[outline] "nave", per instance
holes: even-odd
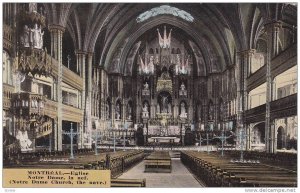
[[[203,187],[203,184],[196,179],[182,163],[179,158],[172,158],[172,172],[170,173],[151,173],[147,172],[147,173],[144,172],[145,168],[145,161],[143,161],[138,164],[117,178],[119,179],[136,179],[141,178],[146,180],[146,187],[165,188],[190,188]]]
[[[111,170],[112,187],[151,187],[171,185],[172,180],[176,181],[178,186],[237,187],[251,187],[296,186],[297,150],[298,145],[297,84],[297,4],[290,3],[112,3],[3,3],[3,110],[3,164],[5,168],[35,168]],[[161,173],[170,169],[172,173]],[[175,150],[178,156],[173,157]]]

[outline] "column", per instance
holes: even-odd
[[[87,79],[88,81],[86,87],[87,85],[87,91],[88,91],[87,95],[89,103],[88,103],[86,107],[87,115],[87,132],[89,137],[88,138],[88,143],[89,148],[91,148],[92,140],[92,121],[91,117],[92,101],[92,83],[93,85],[92,76],[92,61],[93,53],[89,53],[87,54],[88,70],[88,75]]]
[[[265,25],[266,32],[267,36],[267,48],[266,69],[266,113],[265,130],[266,152],[270,153],[274,153],[276,151],[274,146],[275,142],[274,139],[275,131],[276,130],[272,129],[275,125],[271,124],[270,111],[270,103],[272,100],[272,85],[271,64],[271,59],[278,54],[279,48],[279,41],[278,43],[279,35],[279,30],[281,26],[281,23],[277,22],[272,22]]]
[[[115,109],[116,105],[115,107],[116,99],[117,98],[113,97],[111,99],[111,119],[112,127],[115,128]]]
[[[86,76],[85,69],[86,53],[78,50],[76,51],[77,65],[79,69],[79,73],[82,78],[83,84],[81,93],[81,97],[80,106],[84,113],[83,117],[83,121],[84,122],[80,123],[79,129],[80,137],[78,141],[78,144],[80,148],[85,148],[84,146],[85,144],[84,133],[86,133],[87,128],[86,117],[87,119],[86,108]]]
[[[83,149],[84,148],[83,144],[84,146],[84,141],[83,136],[84,132],[83,134],[83,122],[79,122],[81,123],[77,124],[78,128],[77,127],[77,132],[79,132],[78,140],[77,144],[78,142],[78,145],[79,149]]]
[[[251,66],[251,64],[252,58],[255,52],[255,50],[254,49],[250,49],[238,53],[238,64],[239,68],[237,72],[238,72],[238,76],[239,80],[237,81],[237,85],[239,89],[238,93],[237,109],[238,107],[237,116],[238,114],[237,127],[240,129],[245,129],[246,134],[249,135],[251,134],[248,131],[245,118],[245,112],[248,108],[248,99],[247,82],[247,78],[249,74],[249,70]],[[248,136],[245,140],[247,144],[249,143]],[[246,147],[249,147],[249,145],[246,145]]]
[[[54,130],[54,140],[55,144],[54,146],[56,151],[61,151],[62,149],[62,87],[62,66],[63,68],[62,61],[62,37],[65,29],[61,26],[57,25],[49,25],[49,29],[51,34],[51,51],[52,57],[54,57],[58,62],[58,71],[56,81],[57,81],[56,88],[57,111],[57,126]]]
[[[121,109],[121,113],[122,117],[121,116],[122,122],[124,125],[125,127],[126,117],[126,106],[127,102],[126,104],[124,99],[122,99]]]

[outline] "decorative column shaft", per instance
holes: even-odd
[[[279,35],[279,30],[281,26],[281,23],[277,22],[272,22],[267,24],[266,23],[265,27],[267,34],[267,48],[266,69],[266,111],[265,132],[265,136],[266,152],[270,153],[274,153],[276,151],[274,145],[275,145],[274,138],[274,129],[275,128],[271,129],[270,110],[270,103],[272,99],[272,83],[271,66],[271,62],[272,58],[278,54],[279,46],[279,41],[278,43]],[[274,125],[271,126],[274,127]]]
[[[87,117],[87,128],[86,132],[87,132],[89,137],[88,138],[88,142],[90,145],[91,147],[92,139],[92,121],[91,117],[92,101],[92,61],[93,53],[88,53],[87,57],[88,61],[88,78],[87,76],[88,81],[86,87],[87,85],[88,97],[87,95],[88,99],[89,102],[86,107]]]
[[[55,25],[50,25],[49,28],[51,35],[51,53],[54,58],[58,61],[58,67],[56,90],[57,110],[57,126],[54,130],[54,149],[58,151],[62,151],[62,75],[63,77],[62,70],[63,66],[62,61],[62,37],[65,29],[61,26]]]
[[[245,129],[246,135],[250,136],[249,130],[245,121],[245,112],[248,108],[248,99],[247,82],[247,78],[249,74],[249,70],[252,64],[252,58],[255,52],[254,48],[249,50],[246,50],[238,53],[240,69],[239,70],[240,75],[239,73],[240,80],[238,84],[240,88],[240,99],[237,104],[239,109],[238,114],[239,119],[238,120],[238,124],[240,129]],[[246,146],[243,147],[249,148],[250,147],[249,140],[246,140]]]
[[[84,134],[86,133],[87,123],[86,123],[87,118],[86,109],[86,101],[87,103],[86,96],[86,82],[85,78],[86,78],[85,68],[86,54],[85,52],[77,51],[76,50],[77,63],[80,68],[80,76],[82,77],[83,85],[81,93],[81,108],[84,112],[84,114],[82,126],[78,127],[80,128],[79,135],[79,139],[78,143],[81,148],[84,148],[85,141],[84,140]]]

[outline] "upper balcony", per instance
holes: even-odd
[[[18,117],[22,117],[29,120],[34,121],[40,117],[44,116],[44,115],[54,119],[58,116],[58,103],[49,99],[48,99],[44,96],[39,94],[25,93],[14,93],[12,99],[12,110],[14,114]],[[83,110],[78,108],[73,107],[68,105],[62,104],[61,112],[63,121],[64,120],[66,120],[75,122],[79,122],[83,121]]]
[[[67,84],[76,89],[82,91],[83,89],[83,82],[84,84],[82,77],[81,77],[77,74],[69,69],[63,65],[62,66],[62,81]],[[58,61],[50,56],[49,54],[48,56],[52,62],[52,74],[55,76],[59,75],[58,74]]]
[[[297,115],[297,93],[288,96],[271,102],[270,105],[270,115],[271,119],[274,119],[286,117],[293,116]],[[266,113],[266,104],[264,104],[251,109],[250,109],[246,111],[246,123],[252,123],[256,122],[265,121]]]

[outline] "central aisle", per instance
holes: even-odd
[[[130,179],[141,179],[145,178],[146,180],[146,187],[159,188],[178,188],[183,187],[181,188],[198,187],[203,187],[193,176],[181,162],[179,158],[175,158],[173,159],[172,160],[172,173],[144,173],[144,161],[135,166],[128,171],[121,175],[119,178]]]

